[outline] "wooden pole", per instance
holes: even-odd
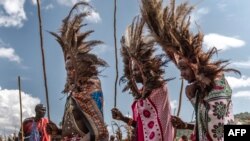
[[[195,111],[194,112],[193,110],[191,119],[190,123],[192,123],[194,117]]]
[[[47,82],[46,71],[45,58],[43,44],[43,37],[42,26],[42,22],[40,8],[40,0],[37,0],[38,14],[39,23],[40,39],[40,45],[42,56],[43,73],[44,80],[45,92],[46,96],[47,112],[48,118],[50,121],[50,114],[49,110],[50,112],[49,103],[48,91]]]
[[[21,91],[21,85],[20,76],[18,76],[18,84],[19,92],[19,96],[20,110],[20,117],[21,131],[21,141],[24,141],[23,133],[23,129],[22,118],[22,104]]]
[[[117,4],[117,0],[114,0],[114,38],[115,54],[115,59],[116,75],[115,81],[115,85],[114,89],[115,87],[114,93],[115,91],[114,98],[114,107],[118,106],[117,105],[117,84],[119,75],[118,66],[118,60],[117,49],[117,45],[116,30],[116,18]]]
[[[185,80],[181,79],[181,86],[179,96],[179,100],[177,114],[176,116],[179,117],[181,109],[182,100],[182,96],[183,90],[184,81]],[[174,140],[176,140],[177,129],[175,127],[174,132]]]
[[[183,90],[184,81],[182,78],[181,83],[181,87],[179,95],[179,100],[177,113],[177,117],[179,117],[181,109],[182,100],[182,96]]]

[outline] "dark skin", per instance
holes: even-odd
[[[46,132],[51,135],[58,135],[62,133],[62,129],[59,129],[55,123],[51,122],[49,122],[46,127]]]
[[[171,121],[174,127],[178,129],[186,129],[193,130],[194,129],[194,125],[192,124],[187,123],[183,121],[178,117],[176,116],[172,116],[171,119]]]
[[[131,120],[133,120],[129,118],[124,116],[117,108],[114,108],[111,110],[112,114],[112,118],[118,120],[120,120],[128,124],[130,119]],[[136,126],[136,121],[133,121],[131,125],[132,126],[135,128]]]
[[[185,59],[181,59],[178,64],[178,67],[181,73],[182,78],[188,81],[189,84],[186,86],[185,91],[186,95],[189,99],[193,99],[191,98],[195,97],[195,94],[198,88],[198,87],[197,83],[195,79],[195,75],[194,72],[189,64]],[[171,119],[173,126],[177,128],[178,129],[188,129],[193,130],[195,125],[186,123],[179,118],[175,116],[172,116],[172,119]],[[221,77],[221,74],[219,74],[218,77]]]
[[[183,59],[181,59],[178,63],[178,67],[181,73],[181,77],[186,80],[188,81],[189,85],[186,86],[185,90],[186,96],[190,99],[194,97],[195,96],[195,92],[197,88],[195,82],[195,75],[193,71],[190,66],[189,66],[187,61]],[[178,117],[176,116],[172,116],[171,119],[171,121],[174,127],[178,129],[188,129],[193,130],[195,125],[187,123],[183,121]]]
[[[46,108],[44,107],[39,107],[35,109],[36,115],[34,119],[36,122],[38,121],[45,116],[46,112]]]
[[[72,62],[70,59],[66,61],[66,66],[65,66],[67,73],[67,79],[70,81],[74,82],[75,72],[74,65],[73,67]]]
[[[36,106],[35,111],[36,114],[34,118],[34,121],[37,122],[43,118],[45,116],[46,112],[46,107],[45,107],[41,104],[40,104]],[[19,137],[21,140],[21,133],[19,133]],[[25,134],[24,132],[24,136],[27,136]]]
[[[112,118],[118,120],[120,120],[128,124],[130,120],[132,120],[131,118],[127,117],[124,116],[117,108],[113,108],[111,111],[112,115]],[[137,84],[138,83],[143,83],[143,81],[140,70],[139,69],[136,65],[133,65],[132,69],[133,68],[132,72],[135,80]],[[131,125],[131,126],[135,128],[136,126],[136,121],[133,121]]]
[[[187,61],[183,59],[184,60],[180,60],[178,63],[178,67],[180,71],[181,75],[181,77],[187,81],[188,81],[189,84],[195,81],[195,75],[193,71],[193,69],[192,71],[190,64],[189,66]]]

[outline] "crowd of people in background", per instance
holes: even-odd
[[[18,141],[18,137],[16,133],[11,134],[6,136],[7,135],[0,135],[0,141]]]

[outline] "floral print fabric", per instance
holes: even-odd
[[[201,101],[200,100],[198,104],[197,115],[196,120],[198,120],[197,124],[198,128],[197,127],[199,136],[198,134],[199,141],[223,141],[224,139],[224,125],[227,124],[232,124],[234,120],[234,118],[232,110],[232,103],[231,99],[232,91],[226,80],[223,75],[222,79],[216,80],[216,85],[210,93]],[[194,107],[195,107],[196,101],[196,97],[190,99]]]

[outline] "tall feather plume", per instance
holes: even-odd
[[[54,32],[50,32],[56,39],[60,45],[62,49],[64,56],[65,63],[68,59],[71,59],[76,73],[74,82],[72,82],[76,85],[79,83],[85,83],[90,77],[98,75],[98,69],[97,67],[101,66],[106,67],[107,63],[103,60],[99,58],[94,54],[91,54],[90,51],[96,46],[103,43],[102,41],[98,40],[86,40],[86,39],[90,34],[94,32],[93,30],[90,30],[83,32],[80,31],[82,27],[86,26],[88,24],[83,24],[83,19],[90,14],[90,9],[92,8],[88,3],[84,2],[78,2],[80,3],[76,3],[70,11],[68,15],[63,21],[63,22],[58,34]],[[65,90],[62,92],[68,92],[69,90],[69,86],[71,82],[67,82],[65,86]],[[86,10],[79,11],[76,10],[81,6],[83,7],[80,7]],[[75,13],[74,15],[74,11],[78,12]]]
[[[169,58],[173,61],[175,65],[178,65],[178,61],[180,58],[185,59],[191,64],[196,65],[195,73],[196,79],[201,86],[199,86],[203,89],[207,89],[211,90],[214,85],[214,81],[216,77],[220,74],[225,71],[233,71],[240,74],[240,72],[234,69],[227,69],[228,60],[222,60],[212,61],[213,55],[217,53],[217,49],[214,47],[207,51],[208,52],[203,51],[202,45],[203,39],[203,33],[199,32],[195,34],[190,31],[190,14],[194,7],[185,2],[175,7],[175,0],[168,0],[171,2],[165,7],[163,7],[163,0],[141,0],[141,13],[149,28],[152,35],[156,41],[162,48],[166,53]],[[204,81],[202,80],[209,80],[209,83]]]
[[[123,58],[124,66],[124,74],[121,78],[121,82],[127,83],[123,91],[127,91],[128,89],[132,93],[135,98],[146,98],[150,94],[152,90],[156,88],[161,87],[166,80],[163,80],[162,77],[164,73],[164,68],[160,68],[165,65],[166,65],[167,61],[163,59],[164,55],[160,55],[156,56],[153,54],[155,51],[154,46],[155,42],[152,37],[144,34],[144,29],[145,21],[138,16],[134,18],[134,19],[131,25],[127,28],[124,36],[122,36],[121,43],[122,48],[121,53]],[[139,69],[141,77],[142,77],[143,89],[141,90],[137,87],[136,82],[134,76],[133,68],[135,66]]]

